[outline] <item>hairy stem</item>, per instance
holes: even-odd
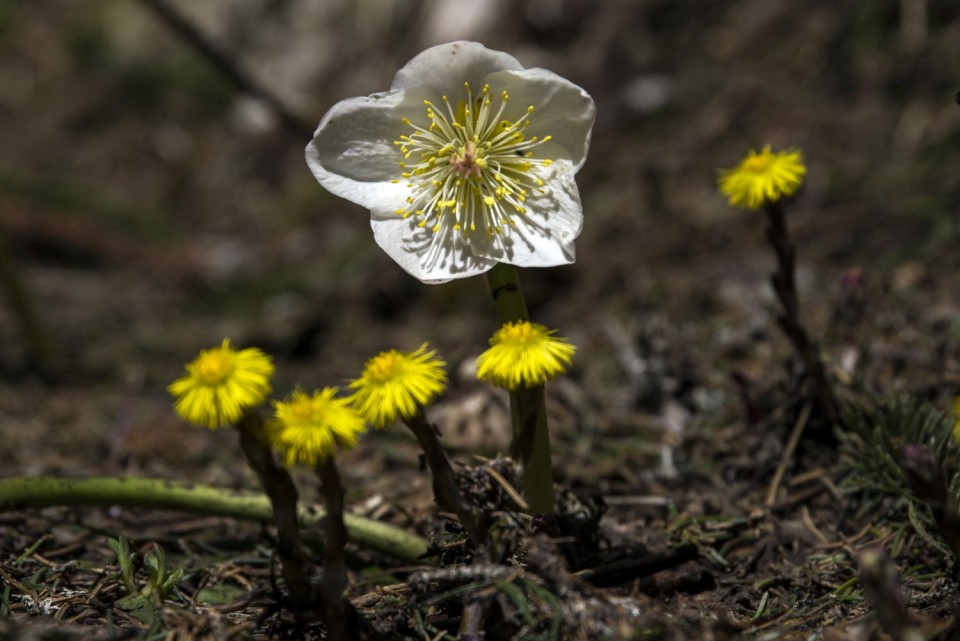
[[[358,630],[357,621],[358,616],[352,605],[343,596],[347,583],[347,575],[345,550],[348,539],[344,519],[344,492],[335,462],[331,458],[318,464],[316,469],[327,514],[324,524],[325,541],[323,575],[320,606],[322,619],[327,629],[328,638],[332,641],[349,641],[356,638]]]
[[[80,507],[112,507],[171,510],[250,521],[272,522],[273,516],[269,499],[262,494],[240,493],[210,486],[162,479],[115,477],[98,477],[82,479],[64,479],[52,477],[14,477],[0,480],[0,513],[57,506]],[[359,545],[405,562],[416,562],[427,551],[427,541],[417,535],[387,524],[347,514],[345,523],[350,539]],[[298,509],[298,524],[305,528],[316,526],[325,516],[325,511],[317,505]]]
[[[415,416],[404,421],[416,437],[424,453],[433,478],[433,489],[436,502],[441,509],[457,515],[477,549],[485,547],[487,527],[481,515],[465,501],[459,489],[454,472],[438,438],[434,426],[428,423],[422,409]]]
[[[777,255],[778,268],[771,278],[774,289],[783,309],[778,318],[779,323],[803,363],[812,384],[814,399],[822,415],[832,426],[838,422],[838,403],[817,348],[800,320],[798,296],[795,277],[795,250],[790,241],[783,209],[776,203],[770,203],[765,208],[768,220],[767,236]]]
[[[241,447],[249,463],[259,478],[271,504],[278,533],[277,553],[281,563],[283,576],[297,609],[308,610],[313,606],[312,588],[307,571],[307,559],[303,551],[302,542],[297,516],[298,510],[298,492],[288,472],[277,464],[272,450],[263,437],[262,420],[248,412],[236,425],[240,438]]]

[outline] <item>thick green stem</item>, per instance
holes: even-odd
[[[316,470],[320,483],[320,487],[327,513],[327,517],[324,522],[325,546],[320,608],[323,621],[327,629],[327,636],[332,641],[349,641],[357,637],[359,631],[356,622],[357,615],[351,604],[343,596],[347,583],[347,572],[345,550],[348,539],[344,519],[344,492],[335,462],[332,458],[318,464]]]
[[[235,425],[240,436],[241,447],[249,463],[259,478],[264,489],[270,500],[278,535],[277,553],[281,563],[282,573],[295,606],[302,611],[310,610],[314,604],[313,591],[307,571],[308,563],[303,549],[297,516],[298,508],[298,492],[288,472],[277,464],[269,444],[264,440],[262,420],[255,415],[247,414]]]
[[[515,437],[511,445],[511,456],[519,462],[520,485],[534,514],[553,512],[554,508],[552,462],[549,430],[547,424],[543,385],[533,388],[525,388],[510,392],[511,411],[515,432]]]
[[[510,451],[518,465],[521,487],[534,513],[553,512],[553,481],[549,432],[546,417],[543,386],[530,389],[522,389],[510,393],[513,436]],[[497,263],[487,274],[491,295],[495,304],[498,321],[502,324],[515,321],[530,321],[516,268],[511,265]]]
[[[497,262],[492,269],[487,272],[487,277],[490,290],[496,309],[497,318],[500,324],[515,321],[530,321],[517,270],[514,266]]]
[[[269,499],[262,494],[240,493],[209,486],[161,479],[110,477],[100,477],[81,479],[65,479],[50,477],[0,479],[0,513],[57,506],[80,507],[112,507],[171,510],[250,521],[273,522],[273,516]],[[344,520],[351,540],[356,544],[406,562],[418,562],[426,552],[428,544],[423,538],[390,525],[346,513]],[[316,505],[298,509],[298,524],[304,528],[314,527],[325,517],[325,510]]]
[[[476,547],[481,550],[486,544],[486,525],[478,510],[471,507],[462,496],[453,470],[438,438],[433,425],[428,423],[421,408],[416,416],[404,421],[416,437],[422,448],[433,478],[433,489],[436,503],[443,510],[457,515]]]

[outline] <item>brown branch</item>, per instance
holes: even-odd
[[[227,53],[208,38],[196,27],[164,0],[140,0],[143,4],[165,23],[168,28],[197,52],[238,89],[262,101],[276,114],[284,128],[293,135],[303,138],[312,138],[314,127],[307,121],[295,113],[274,94],[260,84],[240,67]]]

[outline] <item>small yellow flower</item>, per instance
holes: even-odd
[[[335,456],[338,447],[344,449],[353,447],[365,427],[362,419],[350,405],[348,399],[336,398],[337,388],[328,387],[309,395],[302,391],[295,391],[287,402],[273,402],[277,419],[268,425],[268,434],[274,447],[281,452],[285,465],[291,466],[298,462],[312,467]]]
[[[495,386],[514,391],[518,389],[536,387],[563,374],[570,363],[576,348],[565,339],[553,337],[557,330],[549,330],[545,326],[525,321],[505,323],[490,339],[491,347],[477,358],[477,377]]]
[[[767,204],[776,202],[795,193],[800,186],[807,171],[800,151],[792,149],[772,154],[770,146],[765,146],[759,154],[751,150],[746,158],[735,168],[727,170],[721,170],[718,182],[720,190],[728,197],[731,205],[738,207],[756,210]]]
[[[238,351],[231,347],[229,339],[224,339],[220,346],[201,351],[198,357],[186,366],[187,375],[175,381],[166,389],[176,398],[174,408],[177,414],[190,423],[215,428],[234,423],[240,419],[245,410],[263,403],[271,392],[270,380],[275,370],[271,358],[258,348],[249,348]]]
[[[447,378],[444,368],[445,364],[425,343],[412,353],[393,350],[382,352],[366,362],[361,377],[348,383],[348,387],[354,391],[351,401],[366,421],[377,428],[385,428],[399,417],[408,419],[416,415],[420,408],[427,406],[445,389]]]

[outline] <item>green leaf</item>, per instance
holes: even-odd
[[[200,590],[194,597],[196,601],[212,605],[224,605],[232,602],[247,594],[247,590],[236,585],[232,584],[220,584],[207,586]]]

